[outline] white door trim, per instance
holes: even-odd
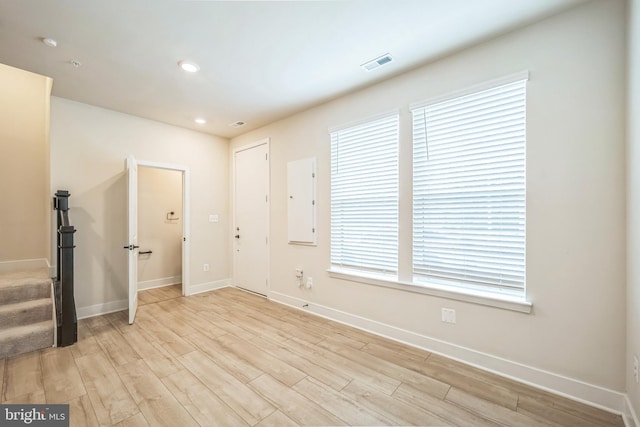
[[[138,249],[138,229],[137,225],[138,215],[138,165],[136,160],[132,155],[126,158],[127,180],[127,245],[123,247],[127,250],[127,262],[128,266],[127,270],[128,282],[128,323],[133,325],[138,306],[138,288],[137,284],[138,280]]]
[[[266,277],[267,283],[267,296],[270,288],[270,248],[271,244],[270,233],[270,206],[271,198],[270,194],[271,172],[271,167],[270,138],[268,137],[263,139],[237,147],[232,150],[232,175],[231,180],[233,199],[232,217],[230,235],[230,239],[233,248],[236,225],[236,215],[235,211],[236,201],[236,178],[235,155],[240,152],[266,144],[268,160],[267,166],[268,170],[267,175],[267,204],[266,208],[267,214],[267,245],[266,249],[267,259]],[[236,271],[236,252],[234,248],[233,253],[232,267],[233,273],[233,284],[235,285],[237,276]]]
[[[150,161],[138,160],[138,166],[177,171],[182,172],[182,191],[183,217],[182,266],[182,296],[188,296],[192,294],[190,279],[190,173],[189,168],[181,165],[173,164],[168,164]]]

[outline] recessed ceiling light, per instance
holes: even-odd
[[[393,57],[389,54],[388,53],[386,54],[381,56],[377,58],[367,62],[361,65],[361,66],[364,70],[368,72],[387,64],[393,61]]]
[[[238,121],[236,122],[230,123],[228,126],[235,128],[240,127],[246,124],[242,121]]]
[[[177,64],[181,67],[181,69],[187,72],[194,73],[200,70],[200,67],[195,63],[187,61],[181,61]]]
[[[55,48],[57,45],[58,44],[56,40],[51,38],[43,38],[42,41],[46,46]]]
[[[194,121],[195,123],[200,124],[206,124],[206,120],[203,118],[195,118]]]

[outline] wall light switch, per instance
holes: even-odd
[[[211,214],[213,215],[209,215],[209,222],[219,222],[219,215],[217,214]]]

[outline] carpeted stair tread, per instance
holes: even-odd
[[[52,280],[48,276],[48,268],[34,270],[0,273],[0,358],[8,357],[53,346],[54,333],[52,289]]]
[[[0,331],[12,327],[42,322],[48,320],[52,319],[53,305],[51,298],[44,298],[3,305],[0,306]]]
[[[5,272],[0,272],[0,282],[6,279],[12,280],[25,279],[45,279],[49,277],[49,273],[47,268],[40,268],[36,269]]]
[[[29,300],[47,298],[51,296],[51,279],[45,278],[47,279],[18,279],[14,280],[6,279],[7,283],[3,283],[0,279],[0,306],[7,304],[15,303]]]
[[[0,358],[2,358],[24,353],[53,346],[53,320],[47,321],[10,328],[0,331]]]
[[[26,277],[24,278],[0,278],[0,289],[3,289],[17,287],[33,284],[35,285],[42,284],[50,283],[51,279],[47,277]]]

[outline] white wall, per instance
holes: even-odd
[[[178,171],[146,167],[139,167],[138,172],[138,240],[141,252],[152,250],[151,254],[138,254],[138,273],[139,289],[143,289],[177,283],[181,283],[183,218],[182,207],[182,172]],[[173,211],[175,215],[166,215]]]
[[[629,14],[629,38],[628,81],[627,142],[627,224],[628,230],[627,251],[627,345],[626,382],[628,395],[636,415],[640,415],[640,387],[633,378],[633,355],[640,355],[640,207],[640,123],[639,119],[640,115],[640,0],[631,0]]]
[[[291,301],[308,301],[315,305],[368,319],[429,338],[432,343],[448,342],[453,350],[463,348],[494,356],[497,371],[509,360],[533,369],[528,373],[553,373],[560,382],[569,377],[579,389],[581,382],[620,392],[625,391],[625,221],[624,124],[625,4],[621,1],[602,0],[593,2],[458,53],[408,73],[233,139],[233,147],[271,137],[271,226],[270,297]],[[330,142],[328,128],[400,107],[401,111],[401,181],[410,182],[410,121],[408,104],[523,70],[529,70],[527,133],[527,294],[534,307],[532,315],[331,278],[325,272],[329,266],[330,190]],[[286,162],[312,156],[318,157],[318,247],[287,245]],[[295,284],[294,267],[303,266],[306,275],[314,278],[313,290],[298,289]],[[439,319],[442,306],[457,309],[457,325],[444,324]],[[403,210],[400,233],[410,233],[410,211]],[[401,203],[411,203],[411,189],[401,190]],[[409,246],[400,247],[400,255],[408,253]]]
[[[228,241],[228,203],[229,197],[228,156],[229,142],[224,139],[59,98],[51,97],[51,140],[52,188],[70,190],[70,219],[77,229],[75,259],[75,297],[80,317],[108,310],[122,309],[127,296],[126,252],[122,247],[127,243],[125,158],[130,154],[141,160],[181,165],[190,169],[191,177],[191,284],[205,286],[230,277]],[[209,213],[220,213],[220,223],[208,223]],[[211,264],[210,272],[203,272],[203,263]]]
[[[40,266],[44,267],[49,259],[51,205],[52,194],[49,193],[49,102],[52,82],[50,78],[5,65],[0,63],[0,192],[3,202],[0,211],[0,222],[2,229],[2,243],[0,247],[0,268],[14,262],[35,259],[42,261]]]

